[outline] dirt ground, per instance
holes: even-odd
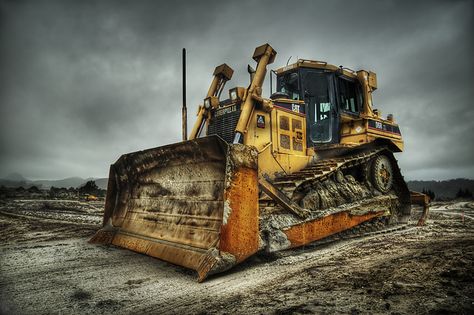
[[[24,200],[0,200],[0,297],[2,314],[110,314],[139,314],[146,313],[173,314],[390,314],[474,314],[474,202],[436,203],[432,206],[430,218],[426,226],[419,228],[412,225],[401,231],[340,241],[323,245],[282,252],[270,257],[257,255],[227,273],[212,277],[204,283],[198,284],[194,272],[149,257],[116,247],[88,244],[87,240],[100,226],[103,205],[99,202]]]

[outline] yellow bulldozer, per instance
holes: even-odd
[[[410,216],[412,203],[422,204],[424,208],[420,223],[426,219],[429,201],[425,195],[409,192],[393,154],[403,150],[404,144],[399,127],[392,114],[383,119],[380,111],[373,108],[372,94],[377,88],[376,73],[364,70],[355,71],[320,61],[299,59],[296,63],[272,71],[269,78],[276,77],[276,90],[269,99],[262,97],[262,87],[269,65],[275,60],[276,52],[268,43],[256,48],[252,58],[258,63],[255,70],[249,67],[251,82],[248,87],[230,88],[227,99],[220,99],[225,83],[232,78],[233,70],[226,64],[216,67],[209,90],[198,111],[196,121],[187,141],[185,106],[183,106],[183,142],[122,155],[110,168],[103,225],[90,241],[94,243],[111,244],[149,255],[197,271],[200,282],[209,275],[227,270],[258,252],[273,252],[301,246],[362,225],[384,229],[395,224],[406,224]]]

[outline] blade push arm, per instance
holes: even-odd
[[[209,88],[206,98],[213,97],[218,97],[223,89],[226,82],[231,79],[233,74],[233,70],[227,64],[223,64],[217,67],[216,66],[214,73],[213,72],[214,77]],[[202,105],[200,105],[199,108],[196,121],[189,137],[190,140],[196,139],[201,129],[203,124],[207,118],[209,114],[209,109],[207,109]]]
[[[251,83],[246,94],[244,102],[242,106],[241,114],[235,130],[234,143],[242,143],[243,139],[243,134],[246,133],[248,122],[255,106],[255,99],[261,98],[262,86],[265,77],[267,65],[272,63],[275,60],[276,52],[269,44],[265,44],[256,48],[253,57],[254,60],[258,62],[257,68],[254,75]]]

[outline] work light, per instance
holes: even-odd
[[[230,98],[232,101],[236,101],[238,99],[238,95],[237,88],[234,88],[230,90],[229,93]]]
[[[211,105],[211,101],[209,96],[208,98],[204,99],[204,105],[206,109],[210,109]]]

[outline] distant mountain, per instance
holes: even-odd
[[[0,179],[0,186],[11,187],[19,187],[21,186],[26,188],[29,187],[28,182],[30,182],[30,181],[18,173],[12,173],[3,178]]]
[[[22,174],[16,173],[11,173],[4,178],[4,179],[10,181],[25,182],[30,181],[21,175]]]
[[[468,189],[472,192],[474,192],[474,180],[466,179],[460,178],[462,179],[455,179],[443,181],[408,181],[407,184],[410,190],[418,191],[420,192],[424,189],[433,191],[436,198],[454,198],[459,189]]]
[[[99,178],[94,180],[96,181],[95,182],[98,187],[102,189],[107,189],[108,179],[109,178]]]
[[[55,187],[62,188],[77,187],[83,185],[83,184],[88,181],[84,179],[79,177],[69,177],[71,178],[67,178],[58,180],[42,180],[30,181],[31,185],[32,185],[44,188],[48,188],[53,186]]]
[[[84,185],[87,181],[91,180],[95,181],[97,186],[102,189],[106,189],[108,180],[107,178],[88,178],[86,179],[78,177],[71,177],[63,179],[55,180],[29,180],[25,178],[20,174],[16,173],[13,173],[4,178],[0,179],[0,186],[11,187],[21,187],[28,188],[34,186],[43,189],[49,189],[50,187],[65,188],[73,187],[76,188]]]
[[[31,186],[31,185],[27,184],[29,183],[25,181],[14,181],[6,179],[0,179],[0,186],[11,187],[23,187],[27,188]]]

